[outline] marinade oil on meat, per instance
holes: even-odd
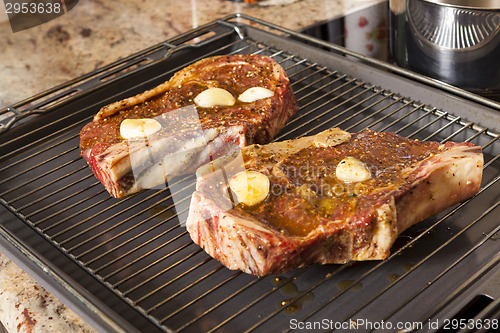
[[[192,197],[187,227],[193,241],[228,268],[259,276],[282,273],[315,263],[326,264],[385,259],[389,256],[391,247],[399,234],[416,223],[474,195],[479,189],[482,177],[483,158],[481,148],[470,143],[420,141],[407,139],[393,133],[366,130],[353,134],[334,128],[312,136],[264,145],[253,145],[242,148],[238,155],[227,156],[199,169],[196,190]],[[260,195],[258,201],[247,199],[264,190],[266,195]]]

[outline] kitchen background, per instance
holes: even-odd
[[[242,2],[223,0],[198,0],[180,1],[176,0],[120,1],[82,0],[66,14],[52,21],[30,29],[14,33],[6,20],[0,24],[0,40],[2,44],[2,60],[0,64],[0,109],[47,89],[103,66],[121,58],[166,40],[188,30],[233,13],[242,13],[295,30],[300,30],[315,24],[324,22],[362,8],[385,1],[361,0],[275,0],[257,1],[251,4]],[[369,34],[368,28],[377,30],[376,23],[361,20],[360,25],[365,28],[357,32],[353,29],[353,40],[358,40],[357,34],[365,36],[365,29]],[[376,39],[381,39],[386,35],[372,35]]]

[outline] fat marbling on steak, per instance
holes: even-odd
[[[90,166],[95,175],[113,197],[120,198],[135,192],[162,184],[170,177],[194,172],[196,168],[234,149],[255,143],[267,143],[275,136],[297,109],[295,98],[288,78],[281,66],[269,57],[257,55],[229,55],[211,57],[199,61],[179,71],[168,81],[143,93],[103,107],[91,122],[80,131],[80,153]],[[194,104],[195,97],[209,88],[223,88],[236,98],[246,90],[253,87],[261,87],[272,91],[273,96],[250,102],[242,102],[237,100],[233,106],[223,106],[201,107]],[[124,139],[120,134],[120,124],[126,119],[154,119],[161,124],[161,130],[144,138]]]
[[[483,162],[481,147],[469,143],[413,141],[389,132],[376,132],[369,130],[351,134],[338,129],[331,129],[317,135],[281,142],[244,147],[238,155],[223,157],[198,170],[197,189],[193,194],[186,226],[193,241],[200,246],[211,256],[232,270],[238,269],[253,275],[277,274],[314,263],[326,264],[386,258],[397,236],[412,225],[474,195],[480,187]],[[239,173],[256,171],[269,179],[269,192],[263,201],[249,206],[239,202],[229,184]],[[338,178],[339,162],[353,158],[361,162],[372,177],[361,181],[347,181]]]

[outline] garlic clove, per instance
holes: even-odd
[[[256,171],[241,171],[229,179],[229,186],[231,190],[236,196],[237,201],[246,205],[252,206],[264,200],[268,195],[270,187],[270,182],[268,176]]]
[[[371,173],[362,161],[353,157],[346,157],[337,165],[336,170],[336,177],[341,181],[350,183],[353,182],[360,182],[371,179],[372,177]]]
[[[162,127],[160,123],[154,119],[148,118],[142,119],[126,119],[121,122],[120,127],[120,134],[122,138],[127,139],[135,139],[144,138],[153,134],[161,130]]]
[[[268,98],[273,96],[275,94],[271,90],[266,88],[260,87],[252,87],[243,92],[238,98],[238,100],[242,102],[249,103],[262,99]]]
[[[217,106],[231,106],[235,104],[235,99],[230,92],[224,89],[220,88],[210,88],[205,90],[196,96],[194,99],[195,104],[201,107],[207,108]]]

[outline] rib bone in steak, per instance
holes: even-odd
[[[335,128],[316,135],[282,142],[244,147],[237,155],[223,157],[198,170],[197,188],[192,197],[187,227],[193,241],[213,257],[229,268],[260,276],[285,272],[294,268],[316,263],[344,263],[354,260],[386,259],[397,236],[412,225],[454,204],[473,196],[480,188],[483,160],[481,148],[470,143],[446,143],[413,141],[391,133],[366,130],[353,135]],[[250,202],[241,194],[241,174],[248,175],[248,189],[259,184],[269,187],[267,196],[259,202]],[[256,181],[265,176],[269,182]],[[236,180],[240,181],[238,187],[231,184]]]

